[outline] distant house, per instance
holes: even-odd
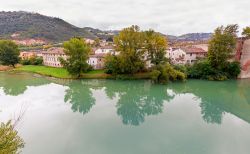
[[[167,54],[166,57],[170,59],[171,63],[176,64],[186,64],[185,58],[186,56],[186,51],[185,53],[182,49],[178,48],[170,48],[167,50]]]
[[[21,51],[19,56],[22,60],[26,60],[32,58],[32,57],[36,57],[38,55],[36,54],[38,53],[34,52],[23,51],[22,53]]]
[[[192,64],[198,60],[201,59],[205,58],[207,55],[207,51],[203,50],[205,49],[194,47],[186,47],[188,48],[183,48],[183,51],[186,53],[185,60],[187,64]]]
[[[91,45],[95,43],[95,40],[90,39],[86,38],[84,39],[86,43],[91,44]]]
[[[59,47],[57,48],[58,47],[54,47],[47,50],[48,51],[43,51],[42,53],[43,61],[45,66],[58,67],[64,67],[61,64],[59,59],[61,58],[59,57],[66,59],[67,57],[64,52],[63,50],[65,49]]]
[[[96,49],[95,49],[94,53],[95,51],[95,54],[103,54],[114,53],[115,51],[113,46],[103,46],[105,47],[100,47]]]
[[[93,67],[93,69],[99,70],[97,69],[103,69],[104,67],[104,60],[105,54],[96,54],[94,55],[90,55],[89,60],[88,58],[87,63]]]
[[[60,57],[64,59],[67,59],[67,57],[63,50],[65,49],[61,48],[58,48],[55,47],[51,48],[46,51],[42,52],[43,60],[45,66],[58,67],[63,67],[61,63],[60,62]],[[87,59],[87,63],[93,67],[95,69],[103,69],[104,65],[104,58],[105,54],[93,54],[95,55],[90,55],[88,61]]]

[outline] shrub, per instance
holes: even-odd
[[[223,81],[229,79],[237,78],[240,72],[240,66],[239,62],[227,62],[226,65],[223,66],[223,68],[218,68],[216,69],[210,65],[210,63],[206,60],[202,61],[200,61],[191,66],[188,67],[187,72],[188,78],[202,79],[219,81]]]
[[[0,128],[0,153],[3,154],[10,154],[19,153],[22,148],[24,147],[24,143],[23,139],[18,136],[18,132],[14,129],[14,127],[11,123],[11,121],[10,121],[5,124],[6,123],[1,123]]]
[[[166,83],[170,81],[182,80],[182,81],[186,79],[186,75],[184,73],[174,69],[171,65],[167,63],[168,64],[161,64],[154,67],[151,73],[151,79],[155,82],[162,83]]]
[[[33,58],[21,60],[21,64],[24,65],[42,65],[43,63],[43,59],[40,57],[31,57]]]

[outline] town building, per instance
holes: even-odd
[[[64,52],[63,50],[65,49],[58,47],[53,47],[51,48],[46,51],[44,51],[42,52],[43,62],[45,66],[58,67],[63,67],[60,62],[60,58],[66,59],[67,57]]]
[[[95,54],[110,54],[108,53],[114,54],[115,51],[113,46],[104,46],[102,47],[96,48],[95,52],[94,50]]]
[[[105,54],[96,54],[94,55],[90,55],[88,61],[87,59],[87,63],[93,67],[93,69],[98,70],[99,69],[103,69],[104,67],[104,60]]]
[[[203,50],[205,49],[194,47],[187,47],[182,49],[186,54],[185,59],[185,63],[188,64],[192,64],[196,62],[197,60],[205,58],[207,55],[207,51]]]
[[[24,51],[20,52],[19,58],[20,56],[21,60],[25,60],[29,59],[33,57],[36,57],[37,55],[37,53],[35,52]]]
[[[91,45],[95,43],[95,40],[86,38],[84,39],[87,44],[91,44]]]
[[[67,57],[63,50],[65,49],[58,47],[54,47],[47,50],[42,52],[43,61],[45,66],[58,67],[63,67],[60,61],[60,57],[64,59],[67,59]],[[93,67],[93,69],[103,69],[104,67],[104,60],[105,54],[92,54],[91,56],[90,54],[88,61],[87,59],[87,63]]]
[[[170,48],[167,50],[167,54],[166,57],[170,59],[171,63],[176,64],[186,64],[186,60],[185,59],[186,55],[186,51],[185,53],[182,49],[178,48]]]

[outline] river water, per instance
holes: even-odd
[[[21,152],[25,154],[250,154],[250,80],[243,80],[219,82],[192,80],[185,82],[171,83],[167,85],[159,85],[153,84],[149,81],[89,80],[64,80],[47,78],[32,74],[24,73],[0,73],[0,121],[4,122],[10,119],[14,120],[21,117],[18,123],[17,128],[21,137],[25,140],[25,147]]]

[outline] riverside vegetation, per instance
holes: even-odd
[[[179,80],[183,81],[189,78],[212,80],[224,80],[237,78],[240,72],[240,63],[233,60],[232,53],[236,47],[238,25],[229,25],[225,27],[221,26],[216,29],[209,43],[208,57],[198,61],[193,65],[174,66],[165,56],[168,42],[167,39],[160,34],[151,30],[143,31],[142,32],[138,26],[133,26],[123,29],[118,35],[114,37],[114,42],[116,50],[118,54],[108,54],[105,58],[105,69],[100,71],[93,71],[91,66],[86,63],[87,58],[89,57],[91,46],[86,43],[82,38],[73,38],[65,42],[64,45],[65,53],[69,58],[65,60],[61,59],[64,68],[54,68],[42,66],[33,66],[34,65],[41,65],[43,60],[35,58],[25,61],[20,62],[25,65],[32,64],[32,66],[26,66],[14,69],[20,71],[26,71],[59,78],[100,78],[104,79],[108,78],[131,79],[150,79],[157,83],[166,83],[170,81],[175,81]],[[10,41],[4,40],[0,42],[0,60],[1,64],[15,66],[19,61],[18,57],[19,51],[16,45]],[[243,30],[243,35],[248,36],[248,27]]]
[[[19,153],[22,148],[24,147],[24,143],[23,139],[18,136],[18,132],[14,129],[14,125],[10,122],[12,121],[8,121],[7,123],[1,123],[0,126],[0,153],[3,154],[12,154]]]

